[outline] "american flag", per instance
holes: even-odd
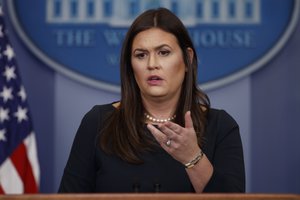
[[[14,52],[10,44],[5,30],[4,17],[1,5],[0,8],[0,194],[10,194],[33,193],[38,192],[40,175],[35,136],[32,125],[30,114],[28,107],[26,94],[18,72]]]

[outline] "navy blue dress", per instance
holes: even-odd
[[[63,174],[59,189],[59,193],[102,193],[155,192],[195,192],[183,165],[174,159],[159,146],[153,151],[142,154],[143,164],[138,165],[127,163],[118,157],[105,154],[96,144],[99,131],[107,114],[115,109],[112,104],[94,106],[83,118],[74,140],[68,161]],[[205,141],[202,149],[214,167],[213,175],[205,188],[204,192],[245,192],[245,174],[242,144],[238,126],[234,119],[228,114],[222,110],[211,109],[208,114],[208,122],[205,134]],[[145,126],[145,134],[151,134]]]

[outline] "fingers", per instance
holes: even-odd
[[[160,130],[164,133],[170,138],[175,137],[173,136],[180,135],[182,132],[182,127],[177,124],[176,124],[172,122],[167,122],[159,126]]]
[[[159,125],[159,128],[157,128],[151,124],[148,124],[147,127],[149,130],[153,135],[158,142],[159,143],[163,146],[168,146],[170,145],[166,145],[167,141],[170,139],[175,142],[181,139],[183,135],[187,136],[193,128],[193,122],[191,117],[191,113],[190,111],[186,112],[186,113],[184,117],[185,119],[185,127],[181,127],[181,126],[175,123],[171,122],[167,122]]]
[[[195,154],[195,152],[199,150],[199,148],[195,130],[194,129],[190,111],[187,111],[184,116],[185,126],[183,127],[173,122],[169,121],[158,125],[158,127],[151,124],[147,124],[147,129],[151,132],[153,136],[164,150],[170,154],[173,158],[182,163],[186,163],[190,158],[190,156]]]
[[[191,112],[189,111],[187,111],[185,115],[185,128],[193,128],[193,122],[191,116]]]
[[[147,127],[148,129],[159,143],[162,145],[166,143],[167,142],[169,138],[162,132],[151,124],[147,124]]]
[[[152,125],[150,123],[148,129],[159,131],[159,132],[164,134],[170,138],[174,137],[174,134],[176,134],[175,136],[176,138],[176,135],[180,135],[184,132],[184,128],[177,124],[172,122],[167,122],[159,125],[159,129],[156,128]],[[185,128],[193,128],[193,122],[191,117],[191,113],[189,110],[185,115]]]

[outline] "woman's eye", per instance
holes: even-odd
[[[139,58],[137,59],[142,59],[146,57],[146,54],[144,53],[138,53],[134,55],[136,56],[135,57]]]
[[[166,50],[161,50],[160,52],[159,50],[159,55],[164,56],[166,56],[170,54],[170,51]]]

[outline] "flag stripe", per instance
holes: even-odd
[[[0,194],[4,194],[4,192],[0,183]]]
[[[15,167],[9,158],[5,160],[1,166],[0,171],[0,179],[3,191],[7,194],[18,194],[23,193],[24,189],[23,187],[23,183],[16,170]]]
[[[30,163],[27,156],[26,149],[25,145],[22,142],[16,149],[11,156],[11,159],[16,168],[24,184],[24,192],[26,193],[30,193],[37,192],[37,188]]]
[[[24,143],[26,147],[28,159],[29,159],[34,176],[36,184],[39,185],[40,181],[40,171],[39,167],[37,151],[36,146],[37,148],[34,132],[30,132],[32,133],[25,139]]]

